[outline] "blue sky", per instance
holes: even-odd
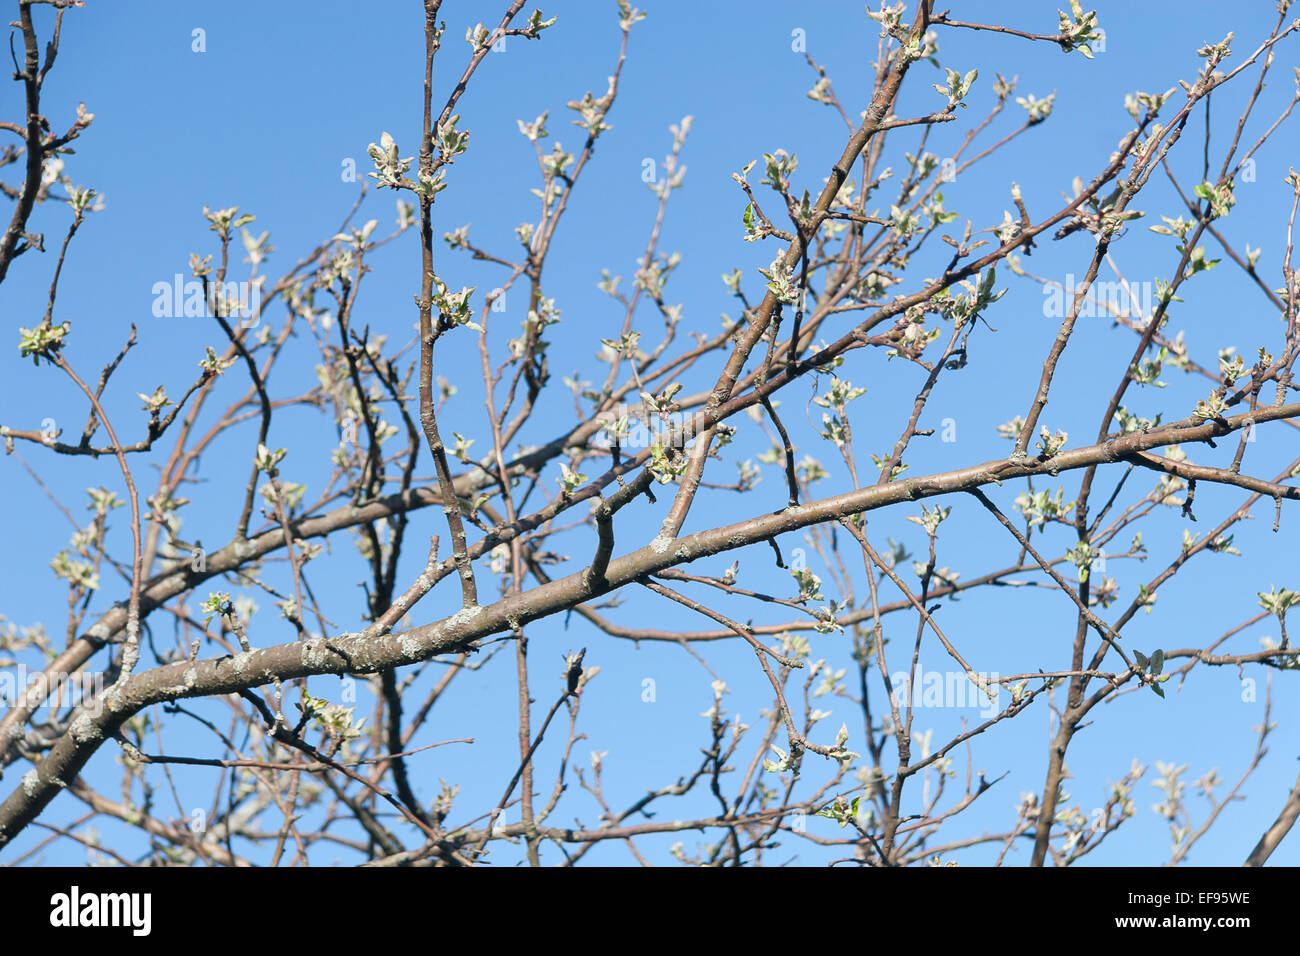
[[[155,319],[152,289],[216,246],[200,210],[237,205],[271,233],[273,275],[334,233],[358,191],[340,175],[349,160],[367,171],[366,145],[388,130],[408,156],[418,151],[423,38],[421,4],[321,2],[187,4],[94,0],[67,14],[59,59],[43,90],[53,127],[67,127],[80,100],[97,118],[66,163],[69,176],[106,197],[72,244],[54,318],[74,325],[66,355],[84,377],[96,375],[136,323],[141,341],[114,378],[106,406],[131,440],[144,430],[136,392],[182,392],[218,331],[196,319]],[[660,249],[682,253],[667,297],[685,303],[684,327],[712,332],[737,306],[718,277],[740,267],[751,295],[776,248],[741,242],[744,199],[729,174],[777,147],[798,153],[797,187],[816,190],[846,140],[839,115],[804,96],[816,77],[790,43],[798,29],[851,112],[862,108],[877,34],[861,3],[646,3],[647,19],[633,29],[619,99],[551,253],[544,288],[565,314],[551,351],[553,394],[522,441],[548,441],[572,409],[560,375],[605,372],[592,355],[621,322],[621,311],[594,287],[603,268],[631,280],[658,201],[640,180],[644,162],[669,151],[669,125],[692,115],[685,188],[672,197]],[[1236,30],[1234,65],[1265,37],[1274,17],[1272,4],[1098,3],[1107,48],[1093,59],[987,32],[940,31],[942,64],[981,74],[958,122],[934,130],[926,148],[944,157],[993,104],[993,75],[1018,76],[1017,94],[1056,95],[1055,115],[944,189],[948,207],[985,228],[999,223],[1016,181],[1035,219],[1057,210],[1075,175],[1091,180],[1130,126],[1124,93],[1162,91],[1196,75],[1198,47]],[[513,38],[487,61],[457,108],[473,139],[436,204],[435,235],[470,222],[475,243],[509,256],[517,223],[535,216],[536,163],[515,122],[550,110],[552,135],[572,151],[582,144],[564,102],[604,90],[619,44],[613,3],[572,0],[542,6],[560,20],[536,42]],[[539,709],[558,694],[563,652],[583,645],[602,670],[585,696],[577,761],[606,750],[605,787],[616,808],[691,771],[706,737],[711,675],[678,647],[613,641],[574,617],[531,626],[531,660]],[[1098,709],[1071,749],[1070,805],[1090,813],[1133,760],[1186,764],[1189,782],[1217,765],[1229,788],[1250,761],[1265,695],[1244,703],[1236,669],[1200,669],[1166,700],[1131,692]],[[907,458],[915,475],[972,464],[1007,453],[995,426],[1025,412],[1058,324],[1044,317],[1040,286],[998,270],[1007,292],[974,338],[970,369],[944,378],[926,420],[953,419],[957,441],[916,446]],[[1157,609],[1125,630],[1130,648],[1203,646],[1256,612],[1256,591],[1297,585],[1292,508],[1274,536],[1270,501],[1235,533],[1242,556],[1203,555],[1161,591]],[[457,682],[417,744],[474,735],[478,741],[413,757],[417,793],[432,800],[440,778],[462,785],[459,807],[474,817],[498,797],[515,765],[513,655],[500,654],[481,673]],[[1075,613],[1059,593],[1001,589],[965,595],[942,613],[976,669],[1002,673],[1066,666]],[[0,614],[60,634],[67,590],[47,566],[73,530],[13,457],[0,461],[11,545],[0,558]],[[1269,755],[1188,862],[1239,864],[1295,782],[1300,702],[1276,674]],[[1205,366],[1227,345],[1246,355],[1280,340],[1271,305],[1226,261],[1192,283],[1170,319]],[[945,832],[953,839],[1009,827],[1021,792],[1042,790],[1049,713],[1042,703],[975,742],[974,769],[1003,780]],[[1098,318],[1081,324],[1043,421],[1088,444],[1135,341],[1133,333]],[[1261,269],[1276,288],[1290,196],[1280,183],[1295,155],[1287,126],[1262,149],[1223,231],[1236,247],[1262,248]],[[854,410],[860,456],[892,446],[921,381],[918,369],[856,351],[840,374],[870,389]],[[237,515],[256,432],[235,430],[203,458],[183,533],[224,544]],[[420,266],[414,233],[373,253],[355,320],[400,343],[410,338]],[[0,359],[0,422],[28,429],[51,417],[75,437],[86,417],[84,402],[50,367],[35,368],[10,347]],[[1200,488],[1195,527],[1168,508],[1143,525],[1151,557],[1143,564],[1111,562],[1125,601],[1178,552],[1183,527],[1203,532],[1241,502],[1242,492]],[[971,577],[1015,559],[1015,545],[970,498],[953,501],[939,560]],[[1134,205],[1148,213],[1114,250],[1127,277],[1147,281],[1172,269],[1173,243],[1144,226],[1184,211],[1160,173]],[[290,447],[284,474],[320,491],[335,426],[312,409],[277,412],[272,444]],[[469,335],[440,342],[437,372],[459,385],[442,422],[485,445],[477,350]],[[1167,858],[1167,827],[1152,813],[1154,768],[1136,788],[1138,815],[1085,864],[1150,864]],[[123,485],[111,459],[59,458],[21,442],[18,451],[81,521],[87,485]],[[698,651],[732,688],[724,706],[758,731],[768,693],[747,647],[713,642]],[[313,580],[339,630],[360,626],[364,568],[345,536]],[[40,321],[54,256],[31,254],[18,260],[0,291],[0,312],[10,330]],[[688,533],[784,505],[780,470],[766,465],[762,484],[749,496],[715,495],[691,514]],[[498,4],[447,2],[446,45],[434,72],[439,103],[465,62],[465,27],[499,18]],[[1053,3],[952,3],[952,17],[1055,31]],[[1129,390],[1132,411],[1182,418],[1210,386],[1172,371],[1166,390]],[[1086,234],[1040,245],[1024,267],[1056,281],[1085,272],[1091,247]],[[805,385],[785,393],[801,446],[831,471],[819,494],[849,488],[844,466],[804,419]],[[1245,141],[1251,142],[1290,100],[1296,41],[1284,45]],[[622,624],[703,627],[684,610],[634,592],[612,616]],[[1249,473],[1271,478],[1300,448],[1288,428],[1263,429],[1246,462]],[[1213,96],[1214,170],[1255,75],[1254,71]],[[502,273],[438,245],[435,267],[451,286],[494,287]],[[900,116],[936,110],[942,72],[920,63],[904,88]],[[311,343],[304,338],[276,374],[278,394],[298,394],[315,384]],[[765,547],[739,554],[748,587],[794,592]],[[213,770],[175,768],[182,806],[158,811],[170,817],[211,802]],[[663,514],[641,501],[619,517],[620,553],[648,541]],[[1204,114],[1198,109],[1172,162],[1185,190],[1198,181]],[[924,536],[901,509],[869,517],[874,542],[893,537],[919,553]],[[251,634],[261,646],[294,637],[264,595]],[[597,823],[599,809],[574,783],[553,823]],[[447,580],[412,615],[419,624],[455,610],[457,584]],[[917,714],[942,741],[975,713],[951,708]],[[69,217],[66,206],[45,205],[32,222],[54,249]],[[372,190],[359,217],[392,229],[395,197]],[[212,741],[177,723],[166,738],[168,753],[212,750]],[[820,862],[827,851],[789,839],[768,861]],[[843,719],[860,728],[848,701],[821,701],[826,739]],[[91,762],[88,778],[111,789],[119,772],[107,746]],[[539,749],[539,791],[549,793],[560,751],[553,741]],[[1024,113],[1012,103],[978,143],[987,145],[1019,125]],[[552,548],[582,561],[592,538],[585,532],[556,537]],[[117,511],[111,540],[119,560],[129,561],[129,521]],[[1277,631],[1267,619],[1232,640],[1240,653]],[[710,800],[690,798],[658,812],[672,818],[710,812]],[[932,250],[909,269],[909,292],[945,258]],[[412,542],[445,528],[432,508],[417,516]],[[828,637],[814,654],[846,666],[845,638]],[[508,301],[496,341],[516,334],[524,309]],[[22,111],[17,84],[0,85],[0,115]],[[67,821],[83,809],[66,794],[51,807],[49,820]],[[918,137],[901,133],[890,141],[898,170]],[[629,865],[626,849],[608,845],[587,859]],[[767,443],[752,435],[726,452],[753,458]],[[63,843],[45,861],[80,863],[82,851]],[[1188,450],[1199,463],[1225,463],[1223,447]],[[114,580],[96,598],[101,609],[128,591]],[[1300,864],[1294,835],[1271,862]],[[1057,555],[1073,544],[1061,529],[1043,545]],[[711,364],[687,381],[687,391],[713,384]],[[895,640],[906,645],[915,620],[897,618]],[[313,694],[335,695],[338,681],[314,679]],[[1020,489],[990,490],[1005,511]],[[988,850],[955,856],[959,862],[989,862]],[[661,862],[672,837],[647,841]],[[691,570],[720,574],[731,556]],[[655,703],[642,701],[644,680],[655,680]],[[170,642],[171,625],[158,615],[153,626]],[[193,30],[203,30],[205,52],[192,50]],[[424,558],[408,548],[408,578]],[[1206,803],[1188,796],[1198,824]],[[961,783],[967,754],[953,754]]]

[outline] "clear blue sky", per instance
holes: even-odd
[[[237,205],[271,233],[273,275],[334,233],[358,190],[339,175],[348,158],[367,171],[366,145],[388,130],[408,156],[418,152],[423,35],[419,2],[184,3],[91,1],[66,15],[62,47],[42,100],[55,129],[67,128],[79,100],[97,117],[66,164],[72,179],[104,193],[106,209],[90,217],[70,250],[54,320],[73,323],[67,359],[92,378],[138,325],[140,342],[114,378],[106,406],[129,440],[144,432],[136,391],[182,392],[218,331],[199,320],[153,318],[151,288],[217,247],[200,209]],[[642,161],[669,151],[669,124],[695,117],[685,148],[686,186],[670,202],[661,249],[683,255],[667,297],[685,303],[684,328],[712,331],[737,308],[718,276],[743,267],[749,292],[776,249],[741,242],[744,200],[729,173],[779,147],[799,154],[798,186],[815,190],[843,147],[846,130],[835,112],[804,97],[816,78],[790,41],[797,28],[852,113],[862,108],[877,31],[858,2],[645,3],[648,18],[633,29],[619,100],[551,255],[544,288],[565,314],[550,355],[553,374],[604,372],[592,356],[622,316],[594,286],[604,268],[631,281],[657,202],[641,181]],[[1107,48],[1093,60],[1007,37],[941,30],[943,65],[981,73],[959,122],[935,130],[927,148],[943,158],[991,105],[994,74],[1019,75],[1018,95],[1057,93],[1054,116],[946,189],[947,206],[984,228],[1000,222],[1015,180],[1036,219],[1056,210],[1073,177],[1093,178],[1130,125],[1124,93],[1165,91],[1200,68],[1196,48],[1235,29],[1238,59],[1257,46],[1274,20],[1273,4],[1098,3]],[[542,6],[560,20],[537,43],[513,39],[484,65],[458,109],[473,139],[436,204],[436,235],[471,221],[475,242],[509,255],[515,224],[535,216],[535,161],[515,122],[550,110],[552,135],[573,151],[582,143],[564,102],[604,91],[619,43],[613,3],[570,0]],[[575,617],[531,625],[531,656],[539,714],[558,692],[563,652],[583,645],[602,670],[585,695],[577,762],[604,750],[607,796],[616,808],[691,771],[706,740],[711,675],[677,647],[617,643]],[[1097,710],[1069,753],[1071,801],[1090,813],[1133,760],[1186,764],[1188,782],[1216,766],[1230,788],[1250,760],[1264,701],[1243,703],[1236,669],[1200,669],[1166,700],[1132,692]],[[990,311],[968,371],[945,377],[926,420],[954,419],[958,441],[917,447],[909,456],[913,475],[981,462],[1007,452],[994,427],[1027,409],[1057,323],[1043,317],[1040,287],[999,271],[1009,294]],[[1297,586],[1294,507],[1275,536],[1267,501],[1234,539],[1244,556],[1201,555],[1126,632],[1130,648],[1203,646],[1257,611],[1255,591]],[[481,674],[458,681],[418,743],[474,735],[478,744],[429,751],[411,760],[418,794],[432,800],[440,778],[462,785],[457,811],[483,812],[499,797],[516,761],[513,661],[501,654]],[[1002,673],[1067,666],[1075,612],[1059,593],[998,589],[945,606],[943,620],[977,669]],[[62,634],[66,589],[47,566],[73,530],[13,456],[0,461],[9,545],[0,556],[0,614]],[[1270,754],[1188,862],[1235,865],[1245,857],[1295,781],[1300,703],[1286,680],[1275,679]],[[1226,263],[1192,282],[1172,320],[1207,367],[1223,345],[1247,355],[1280,339],[1266,300]],[[1010,827],[1021,792],[1042,790],[1049,716],[1041,700],[1030,713],[975,741],[974,769],[1005,778],[943,834],[949,839]],[[1043,421],[1086,443],[1134,345],[1132,333],[1097,318],[1082,324]],[[1222,228],[1235,244],[1262,248],[1261,269],[1277,287],[1295,134],[1289,126],[1257,154],[1257,181],[1238,185],[1239,204]],[[55,370],[19,359],[14,339],[0,357],[0,423],[34,429],[48,416],[75,437],[86,417],[84,402]],[[921,380],[917,369],[856,351],[842,374],[871,390],[853,408],[862,462],[893,444]],[[244,428],[205,455],[185,516],[185,536],[224,544],[237,515],[256,432]],[[410,337],[420,267],[415,234],[375,252],[354,321],[401,342]],[[1111,564],[1125,600],[1178,552],[1183,527],[1204,533],[1240,502],[1242,492],[1199,489],[1196,527],[1168,508],[1143,526],[1151,557],[1143,566]],[[972,500],[960,498],[943,530],[941,562],[970,577],[1015,559],[1015,545]],[[277,412],[272,444],[291,448],[283,473],[318,493],[326,476],[334,424],[308,409]],[[1158,174],[1135,205],[1148,215],[1114,251],[1129,278],[1148,280],[1172,268],[1172,244],[1144,226],[1183,211]],[[1136,790],[1137,815],[1086,864],[1163,863],[1169,842],[1151,769]],[[468,335],[443,340],[437,371],[460,386],[442,422],[485,445],[477,351]],[[22,442],[17,450],[82,522],[87,485],[123,489],[111,459],[57,458]],[[748,648],[713,643],[698,650],[733,688],[724,705],[757,731],[770,694]],[[342,536],[312,581],[340,630],[359,627],[365,567]],[[0,291],[7,335],[40,321],[54,256],[33,253],[18,260]],[[446,46],[435,71],[439,103],[465,62],[465,27],[498,19],[500,4],[447,2]],[[755,494],[711,499],[688,523],[688,532],[784,505],[780,471],[769,465]],[[1055,31],[1055,3],[957,3],[951,16]],[[1129,391],[1133,411],[1181,418],[1210,388],[1173,371],[1162,393]],[[1085,236],[1040,245],[1025,267],[1056,280],[1085,271],[1091,246]],[[1289,428],[1264,429],[1246,461],[1249,472],[1271,478],[1299,446]],[[1247,142],[1290,100],[1296,42],[1284,44]],[[501,272],[439,247],[438,270],[453,287],[493,288]],[[686,611],[631,593],[615,620],[699,628]],[[920,63],[900,100],[900,116],[936,110],[942,72]],[[1214,96],[1214,168],[1255,73]],[[641,503],[619,518],[620,553],[648,541],[663,514]],[[802,423],[795,439],[832,472],[817,490],[828,495],[849,487],[835,452]],[[279,394],[304,392],[316,380],[305,340],[276,373]],[[924,536],[901,509],[869,518],[874,541],[893,536],[918,553]],[[792,590],[765,547],[739,555],[751,587]],[[174,768],[184,810],[210,804],[214,770]],[[1174,156],[1185,189],[1200,179],[1201,110]],[[571,411],[560,383],[524,442],[543,443]],[[263,594],[251,637],[259,646],[294,639]],[[596,805],[573,784],[552,824],[598,823]],[[920,711],[916,728],[945,741],[974,710]],[[823,700],[822,738],[861,723],[848,701]],[[414,612],[421,624],[453,611],[459,591],[450,579]],[[32,220],[54,250],[69,217],[66,206],[45,205]],[[790,839],[768,861],[816,862],[830,858],[814,845]],[[393,225],[394,196],[372,191],[359,217]],[[115,752],[102,747],[87,776],[115,792]],[[178,723],[166,739],[171,754],[213,745]],[[538,790],[550,793],[559,740],[538,751]],[[657,809],[667,819],[713,811],[703,795]],[[129,519],[116,511],[111,541],[118,559],[129,563]],[[986,145],[1018,126],[1024,114],[1012,104],[980,142]],[[1233,639],[1236,651],[1253,650],[1277,625],[1266,620]],[[432,508],[416,516],[412,543],[444,529]],[[0,83],[0,116],[21,114],[20,87]],[[554,549],[585,561],[587,533],[554,539]],[[828,637],[815,653],[846,667],[845,638]],[[128,588],[107,573],[96,608],[126,597]],[[83,808],[64,794],[46,819],[67,822]],[[1293,835],[1271,862],[1300,864],[1300,839]],[[613,844],[587,858],[620,865],[634,861]],[[915,263],[907,290],[942,267],[938,259]],[[66,842],[44,860],[77,864],[83,855]],[[512,304],[500,338],[515,335],[524,310]],[[753,438],[726,451],[743,460],[765,448]],[[898,170],[917,136],[891,139]],[[1189,449],[1197,462],[1222,463],[1222,450]],[[313,679],[313,694],[336,695],[337,680]],[[1073,543],[1062,529],[1047,544],[1058,555]],[[154,615],[159,640],[171,643],[170,620]],[[132,461],[146,489],[155,478],[139,456]],[[900,648],[915,622],[891,621]],[[182,816],[160,787],[159,814]],[[657,701],[642,702],[644,679],[656,680]],[[410,547],[406,572],[413,577],[424,557]],[[194,29],[205,30],[206,52],[191,51]],[[706,385],[712,365],[687,382],[687,391]],[[816,782],[824,769],[810,756],[805,776]],[[648,841],[660,861],[673,838]],[[720,574],[732,557],[693,569]],[[807,397],[793,388],[784,399],[795,410]],[[1006,510],[1019,488],[994,493]],[[1207,806],[1189,794],[1197,825]],[[33,828],[11,853],[44,836]],[[988,850],[954,858],[988,863]]]

